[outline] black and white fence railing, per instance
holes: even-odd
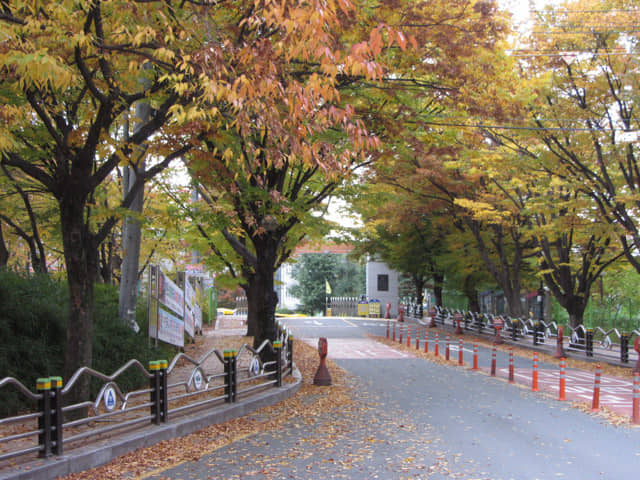
[[[359,297],[348,297],[326,296],[325,302],[327,309],[330,309],[332,316],[346,316],[353,317],[358,316],[358,311]]]
[[[14,463],[18,456],[27,459],[36,455],[43,458],[62,454],[67,449],[99,439],[104,439],[150,424],[160,425],[180,416],[227,403],[233,403],[269,387],[281,387],[284,379],[293,373],[293,336],[279,327],[278,340],[264,342],[257,350],[245,344],[237,350],[210,350],[197,360],[181,352],[170,363],[165,360],[151,361],[146,369],[138,360],[132,360],[111,375],[106,375],[87,367],[80,368],[64,387],[61,377],[38,378],[35,393],[15,378],[8,377],[0,380],[0,391],[9,389],[21,399],[27,409],[29,404],[35,406],[30,412],[0,419],[0,467]],[[93,400],[69,405],[64,401],[85,375],[102,384]],[[124,393],[117,383],[125,373],[136,374],[147,387]],[[263,363],[263,357],[274,359]]]
[[[465,331],[473,331],[479,334],[485,334],[493,336],[497,334],[513,341],[520,342],[530,341],[534,345],[543,345],[549,342],[557,342],[565,337],[568,342],[562,344],[565,350],[583,353],[588,357],[592,357],[596,354],[602,357],[614,359],[623,363],[629,363],[630,350],[640,350],[640,330],[635,329],[630,332],[621,331],[615,328],[607,330],[600,327],[588,328],[583,325],[573,327],[569,325],[559,325],[554,321],[548,322],[531,318],[514,318],[504,315],[495,315],[488,313],[479,313],[440,307],[433,307],[426,312],[414,306],[407,310],[407,316],[415,318],[432,326],[440,325],[445,326],[450,325]]]

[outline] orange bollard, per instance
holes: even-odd
[[[461,337],[459,340],[459,348],[458,361],[458,365],[461,366],[464,364],[463,359],[463,340]]]
[[[416,340],[415,347],[417,351],[419,348],[419,333],[417,329],[416,331]]]
[[[509,349],[509,374],[508,381],[509,383],[513,383],[515,382],[514,377],[514,354],[513,349],[511,346]]]
[[[425,343],[424,352],[427,353],[429,352],[429,335],[428,330],[425,329]]]
[[[455,314],[454,315],[454,322],[458,324],[457,325],[455,332],[456,335],[462,335],[463,331],[461,327],[461,323],[463,319],[463,315],[461,313],[457,313]]]
[[[411,326],[409,325],[407,325],[407,347],[410,347],[411,343]]]
[[[330,386],[332,382],[330,374],[326,365],[326,360],[328,349],[328,343],[326,337],[320,337],[318,343],[318,351],[320,358],[320,363],[314,377],[313,384],[319,386]]]
[[[386,329],[386,338],[389,339],[390,337],[390,322],[391,321],[387,320]]]
[[[438,332],[436,332],[435,337],[435,342],[434,353],[436,357],[439,356],[439,336]]]
[[[472,370],[475,371],[479,370],[478,365],[478,348],[477,341],[474,341],[474,346],[473,365]]]
[[[446,337],[445,360],[446,359],[448,362],[450,358],[450,337],[448,334]]]
[[[490,375],[492,376],[496,376],[496,360],[497,348],[495,343],[493,346],[492,352],[491,371]]]
[[[430,316],[430,321],[429,328],[433,328],[436,327],[435,318],[437,314],[436,310],[433,306],[430,310],[429,314]]]
[[[600,410],[599,407],[600,384],[601,382],[601,368],[600,364],[597,364],[596,368],[594,386],[592,405],[591,411],[596,412]]]
[[[402,344],[403,342],[403,325],[399,325],[399,343]]]
[[[538,352],[534,352],[533,357],[533,363],[532,384],[532,389],[531,391],[535,392],[539,391],[538,386]]]
[[[558,400],[560,401],[564,401],[566,400],[565,391],[566,384],[565,373],[565,358],[561,358],[560,363],[560,370],[559,391],[559,395]]]
[[[640,372],[634,372],[633,387],[632,413],[632,423],[636,424],[640,424]]]
[[[394,341],[395,343],[396,337],[396,323],[393,323],[392,337],[392,341]]]
[[[563,348],[563,328],[561,325],[559,328],[558,326],[558,331],[557,342],[556,351],[553,357],[559,359],[567,356]]]

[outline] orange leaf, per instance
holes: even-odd
[[[406,50],[407,40],[406,38],[402,32],[398,31],[397,34],[397,40],[398,44],[402,50]]]

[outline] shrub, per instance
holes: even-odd
[[[96,284],[95,291],[93,357],[93,369],[110,376],[130,360],[135,358],[147,368],[149,360],[165,359],[170,361],[176,352],[176,348],[163,344],[159,344],[157,350],[150,343],[148,337],[148,327],[146,303],[146,299],[139,299],[136,311],[136,320],[141,330],[137,334],[118,317],[118,288],[110,285]],[[143,387],[147,381],[136,369],[130,369],[115,381],[123,391],[128,391]],[[92,394],[96,394],[102,383],[94,380],[92,387]]]
[[[0,270],[0,378],[14,377],[31,390],[35,390],[36,378],[62,375],[64,360],[64,347],[66,339],[66,322],[68,307],[68,291],[66,283],[56,281],[44,275],[20,275],[12,272]],[[147,337],[146,302],[141,301],[136,313],[141,332],[136,334],[118,318],[118,292],[116,287],[97,283],[94,296],[95,302],[93,352],[93,363],[92,368],[109,376],[132,358],[136,358],[146,367],[149,360],[165,358],[169,361],[175,352],[174,348],[163,345],[156,350],[150,345]],[[24,403],[24,397],[11,387],[3,387],[0,391],[0,416],[5,416],[33,407]],[[125,391],[143,387],[146,381],[140,374],[130,371],[117,380],[118,385]],[[95,381],[92,386],[92,394],[95,396],[102,383]]]

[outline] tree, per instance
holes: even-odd
[[[336,277],[334,282],[330,282],[331,295],[345,297],[355,297],[364,294],[366,290],[366,276],[365,265],[350,260],[348,256],[343,256],[337,266]]]
[[[6,245],[2,226],[2,222],[0,222],[0,269],[4,269],[7,267],[10,255]]]
[[[630,203],[619,191],[632,191],[624,182],[626,168],[633,170],[632,161],[616,146],[618,115],[623,116],[628,105],[615,99],[617,86],[611,84],[620,67],[619,55],[611,55],[611,47],[618,42],[626,43],[625,35],[620,38],[616,32],[596,32],[588,27],[596,21],[595,12],[599,11],[613,21],[619,12],[610,5],[597,2],[592,9],[569,3],[539,13],[537,32],[525,41],[526,48],[517,52],[526,81],[521,82],[523,94],[518,104],[526,107],[510,119],[511,126],[483,129],[490,145],[503,147],[487,152],[485,159],[479,154],[469,167],[481,172],[485,182],[481,195],[467,204],[476,216],[491,215],[495,223],[501,222],[510,211],[522,217],[520,233],[533,242],[539,275],[568,314],[572,326],[581,323],[592,287],[603,271],[623,254],[633,257],[632,250],[628,249],[625,222],[613,218],[605,205],[621,211]],[[617,248],[611,241],[618,235],[625,249]],[[622,65],[628,64],[623,54]]]
[[[348,261],[344,255],[325,253],[310,253],[301,255],[293,267],[293,277],[297,283],[291,287],[291,293],[300,300],[302,311],[311,315],[325,311],[328,284],[330,289],[330,296],[355,296],[363,293],[365,288],[364,269],[360,266]]]
[[[476,220],[480,219],[492,226],[506,225],[514,218],[520,219],[514,224],[518,236],[530,246],[531,258],[537,259],[537,265],[531,264],[528,268],[542,279],[560,305],[567,311],[572,326],[580,325],[588,301],[591,288],[604,270],[622,255],[621,250],[613,248],[611,235],[593,215],[593,208],[579,190],[551,175],[532,158],[503,152],[500,163],[495,162],[495,155],[478,155],[468,164],[468,168],[482,172],[483,188],[477,191],[474,200],[465,199],[457,201],[468,209],[471,216]]]
[[[531,103],[532,123],[537,128],[533,132],[544,146],[544,153],[555,175],[581,186],[580,191],[591,199],[600,213],[600,219],[610,225],[610,231],[618,237],[630,264],[640,273],[640,262],[637,255],[640,244],[640,233],[637,215],[640,184],[637,135],[638,123],[634,107],[638,99],[636,86],[639,74],[635,53],[639,38],[637,32],[625,27],[638,21],[640,15],[634,1],[608,1],[566,2],[540,12],[536,19],[536,30],[553,33],[531,35],[520,54],[540,53],[529,57],[526,67],[529,75],[549,81],[539,83],[537,101]]]
[[[537,244],[540,272],[545,284],[551,291],[554,297],[568,313],[571,326],[575,327],[583,323],[583,316],[589,300],[591,289],[606,268],[618,260],[624,253],[612,243],[612,235],[597,218],[589,218],[589,204],[585,205],[586,197],[579,191],[572,190],[552,195],[545,195],[544,202],[548,204],[545,210],[534,208],[534,217],[536,224],[531,233]]]
[[[352,105],[343,105],[337,87],[339,79],[353,78],[375,79],[383,68],[375,62],[377,50],[360,38],[342,44],[340,17],[349,23],[357,11],[346,2],[313,2],[274,3],[237,2],[234,8],[223,8],[218,14],[230,20],[233,31],[220,42],[210,42],[212,53],[205,66],[212,76],[220,75],[206,100],[224,114],[215,126],[194,123],[191,140],[195,146],[189,156],[189,168],[197,183],[205,208],[190,212],[213,255],[218,259],[227,274],[238,279],[248,298],[248,335],[253,336],[255,346],[276,336],[274,317],[277,300],[274,290],[274,272],[291,254],[295,245],[322,222],[312,214],[378,143],[354,114]],[[390,42],[404,47],[404,36],[379,26],[371,36],[380,43],[383,31]],[[216,93],[223,90],[234,102],[216,102]],[[221,75],[219,65],[223,59],[225,70]]]
[[[356,232],[356,254],[360,256],[369,255],[379,258],[392,268],[409,276],[412,286],[412,296],[415,296],[419,304],[423,303],[424,290],[428,281],[432,279],[438,305],[442,305],[442,289],[444,281],[444,273],[439,263],[439,258],[446,249],[444,242],[444,230],[437,226],[435,217],[427,214],[418,208],[406,209],[409,196],[401,192],[392,192],[387,189],[372,187],[354,203],[355,210],[362,216],[365,226],[360,232]]]
[[[509,66],[502,42],[507,32],[506,18],[494,2],[455,1],[444,4],[437,2],[413,2],[400,8],[393,4],[398,23],[412,29],[419,47],[405,55],[396,55],[389,51],[389,71],[380,85],[365,85],[358,94],[358,110],[382,141],[382,148],[377,153],[367,181],[385,185],[405,196],[402,205],[408,215],[426,215],[435,227],[451,233],[451,227],[457,228],[456,237],[465,232],[474,232],[477,245],[473,252],[484,251],[484,259],[491,262],[494,276],[508,294],[515,314],[519,313],[520,282],[518,257],[514,263],[509,261],[511,253],[520,254],[520,250],[512,248],[509,232],[497,228],[492,239],[488,237],[482,224],[467,222],[469,218],[455,202],[457,196],[472,195],[476,188],[473,177],[466,176],[464,171],[455,167],[458,157],[466,147],[459,125],[477,123],[476,116],[503,118],[514,113],[510,101],[515,94],[516,86],[500,79]]]
[[[634,268],[627,262],[618,262],[599,278],[598,284],[592,293],[588,310],[585,314],[585,324],[592,326],[599,325],[606,329],[611,328],[620,328],[628,332],[640,326],[638,322],[638,314],[640,303],[637,294],[640,278]]]
[[[168,166],[172,160],[185,154],[190,149],[162,130],[183,100],[166,75],[193,69],[188,58],[201,42],[196,2],[183,2],[180,7],[159,1],[63,1],[27,2],[3,2],[0,18],[3,40],[0,46],[0,95],[2,99],[0,137],[1,165],[10,171],[18,171],[54,200],[58,207],[70,301],[65,358],[65,378],[82,365],[92,365],[91,341],[93,329],[93,284],[98,274],[98,249],[118,220],[118,215],[109,215],[97,226],[93,218],[97,190],[122,163],[135,168],[136,151],[145,144],[156,162],[144,171],[137,170],[135,185],[119,206],[126,209],[143,183]],[[153,115],[124,141],[114,130],[118,122],[142,99],[153,104]],[[86,382],[77,392],[82,399],[88,391]],[[148,78],[148,84],[142,87],[140,78]],[[144,64],[151,64],[153,68],[142,70]]]
[[[43,224],[48,223],[42,220],[46,215],[55,215],[55,209],[41,199],[37,191],[20,181],[4,166],[0,164],[4,177],[5,194],[2,203],[3,211],[0,215],[0,220],[10,227],[14,235],[22,240],[28,246],[31,267],[34,272],[41,273],[47,273],[48,269],[44,241],[40,232],[45,228]]]

